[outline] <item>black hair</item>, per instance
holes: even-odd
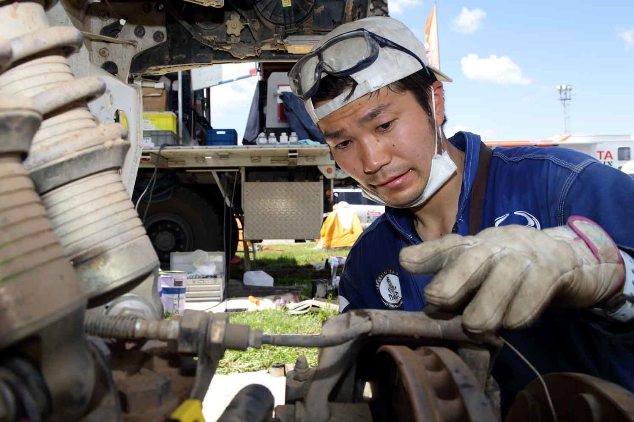
[[[437,80],[433,73],[422,69],[395,82],[388,84],[387,87],[394,92],[400,93],[408,91],[412,93],[419,104],[433,122],[430,94],[430,86]],[[324,101],[330,100],[336,97],[346,90],[351,90],[348,98],[354,94],[357,84],[350,76],[341,78],[326,75],[321,81],[317,92],[311,98],[314,104]]]

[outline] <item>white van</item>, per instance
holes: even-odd
[[[385,211],[385,207],[363,196],[360,188],[347,187],[345,188],[335,188],[333,191],[333,200],[334,204],[343,201],[347,202],[359,218],[362,226],[365,229]]]

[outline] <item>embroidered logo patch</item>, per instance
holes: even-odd
[[[508,213],[498,217],[495,220],[495,227],[498,227],[502,225],[516,224],[523,225],[529,227],[533,227],[539,230],[541,229],[541,225],[537,218],[531,214],[525,211],[515,211],[512,215]]]
[[[402,307],[403,299],[398,273],[393,270],[386,270],[378,276],[375,282],[376,288],[383,303],[388,309],[398,309]]]

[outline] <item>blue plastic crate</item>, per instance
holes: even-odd
[[[237,145],[237,131],[234,129],[210,129],[207,134],[207,145]]]

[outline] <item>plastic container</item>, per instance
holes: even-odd
[[[176,122],[176,114],[172,112],[156,112],[152,113],[143,113],[143,131],[152,131],[167,130],[172,132],[176,134],[177,123]]]
[[[289,140],[289,138],[286,132],[282,132],[280,136],[280,140],[279,140],[281,144],[287,144]]]
[[[143,131],[143,147],[158,147],[165,144],[177,145],[177,138],[176,134],[170,131],[161,130],[157,131]]]
[[[244,273],[243,278],[243,284],[249,286],[272,287],[274,284],[274,279],[270,275],[263,271],[258,270],[256,271],[248,271]]]
[[[268,143],[271,144],[276,144],[277,142],[277,138],[275,134],[276,133],[271,132],[268,136]]]
[[[268,141],[264,132],[261,132],[258,136],[256,142],[256,144],[260,145],[267,144],[268,142]]]
[[[234,129],[210,129],[207,133],[207,145],[237,145],[237,131]]]
[[[289,137],[289,143],[297,143],[298,141],[298,136],[296,132],[291,132],[290,136]]]
[[[160,299],[164,309],[165,316],[178,315],[182,315],[185,309],[187,288],[187,274],[183,271],[161,271],[159,274],[159,289]]]

